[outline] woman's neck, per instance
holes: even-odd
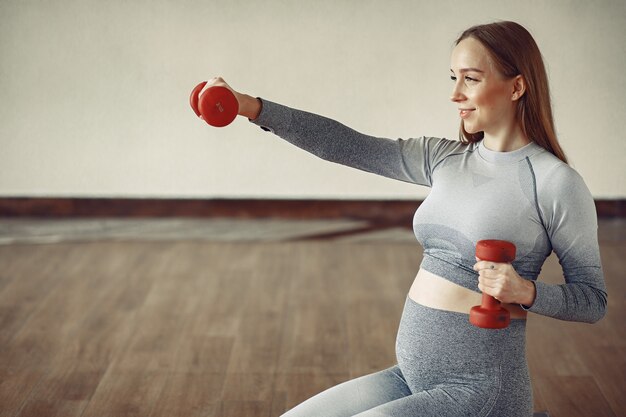
[[[496,134],[489,134],[488,132],[484,132],[484,138],[483,140],[485,147],[493,151],[500,152],[508,152],[517,150],[530,143],[530,139],[526,137],[519,126],[515,125],[508,129],[501,131]]]

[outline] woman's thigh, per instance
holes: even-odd
[[[529,407],[523,395],[509,395],[507,400],[498,397],[497,393],[484,393],[483,399],[470,389],[460,386],[449,386],[422,391],[391,401],[358,414],[354,417],[467,417],[532,417],[532,406]]]
[[[362,412],[412,394],[411,393],[398,367],[394,366],[385,370],[351,380],[338,385],[320,393],[300,404],[283,415],[283,417],[351,417]]]
[[[482,417],[487,415],[485,412],[478,414],[471,410],[471,399],[467,392],[459,388],[451,387],[449,388],[436,388],[416,393],[381,405],[370,409],[358,414],[355,417],[463,417],[473,416]],[[498,417],[503,417],[506,415],[502,415]]]

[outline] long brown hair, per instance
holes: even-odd
[[[506,77],[512,78],[518,75],[522,75],[526,82],[526,91],[517,102],[516,118],[525,136],[550,152],[567,164],[567,159],[558,142],[554,127],[551,103],[547,75],[541,53],[531,34],[522,26],[514,22],[504,21],[474,26],[464,31],[455,42],[456,46],[463,40],[470,37],[479,41],[489,52],[497,69]],[[461,141],[465,143],[474,143],[483,139],[484,132],[471,133],[466,132],[461,121],[460,134]]]

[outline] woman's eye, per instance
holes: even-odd
[[[469,76],[464,76],[463,79],[467,82],[477,82],[480,81],[476,79]],[[453,81],[457,81],[457,77],[453,75],[454,76],[450,76],[450,79]]]

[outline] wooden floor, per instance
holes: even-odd
[[[193,241],[180,239],[163,241],[119,240],[82,241],[47,244],[19,243],[0,245],[0,416],[166,417],[276,416],[319,391],[353,377],[380,370],[393,364],[395,336],[406,294],[422,257],[419,245],[389,241],[358,242],[321,240],[279,242]],[[626,337],[623,272],[626,268],[626,243],[618,240],[603,242],[602,253],[609,293],[609,315],[596,325],[569,323],[532,315],[529,320],[528,351],[537,411],[548,410],[551,417],[626,416]],[[541,276],[545,282],[561,282],[558,262],[551,257]]]

